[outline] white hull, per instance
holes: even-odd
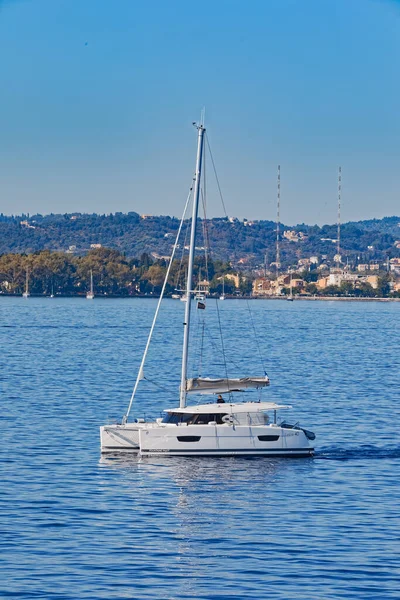
[[[91,300],[95,299],[94,298],[94,294],[88,293],[87,292],[86,299]]]
[[[166,425],[155,423],[143,423],[138,424],[112,425],[101,427],[101,453],[122,453],[131,452],[138,453],[142,456],[157,456],[161,454],[171,456],[264,456],[291,457],[312,456],[314,450],[302,429],[289,429],[274,425],[258,426],[206,425]]]
[[[30,297],[30,293],[29,292],[25,292],[21,295],[23,296],[21,297],[28,298]]]
[[[129,452],[133,452],[137,453],[139,450],[139,428],[142,424],[131,423],[133,424],[119,425],[114,424],[100,427],[101,449],[101,453]]]

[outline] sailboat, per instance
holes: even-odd
[[[223,278],[222,287],[223,285],[222,293],[219,298],[219,300],[225,300],[225,291],[224,287],[225,277]]]
[[[186,292],[180,295],[180,301],[185,302],[187,302],[187,297]],[[186,273],[186,278],[185,283],[187,288],[187,275]],[[180,291],[182,291],[181,289]]]
[[[95,296],[94,297],[93,279],[93,272],[94,271],[90,270],[90,291],[86,293],[86,298],[90,300],[93,300]]]
[[[26,298],[30,297],[29,288],[29,270],[30,269],[26,268],[26,277],[25,290],[22,295],[22,297]]]
[[[251,456],[256,455],[280,457],[298,457],[311,456],[314,452],[309,442],[316,437],[313,433],[302,428],[298,424],[278,423],[277,412],[292,407],[271,402],[234,402],[231,397],[235,392],[265,388],[271,384],[267,375],[230,378],[188,377],[188,363],[191,321],[192,299],[195,294],[193,283],[193,270],[205,128],[202,124],[196,124],[198,132],[197,153],[194,186],[188,268],[185,313],[183,325],[183,341],[179,398],[179,406],[164,409],[165,416],[154,421],[139,419],[128,421],[137,389],[144,376],[144,367],[146,358],[179,236],[178,232],[163,287],[129,404],[121,423],[100,426],[101,453],[137,453],[141,456]],[[210,403],[189,405],[187,401],[193,395],[218,396]]]

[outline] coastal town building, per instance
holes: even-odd
[[[27,220],[22,220],[24,221],[20,221],[20,225],[23,227],[31,229],[35,229],[35,226],[31,225]]]
[[[376,275],[370,275],[365,278],[365,282],[370,284],[373,289],[377,289],[378,287],[378,276]]]
[[[395,273],[400,274],[400,258],[391,258],[389,262],[390,267],[390,271],[394,272]]]
[[[253,281],[252,292],[253,296],[259,297],[266,296],[276,296],[281,295],[282,290],[282,286],[275,280],[270,280],[266,278],[260,278]]]
[[[196,288],[196,292],[199,292],[197,293],[208,295],[209,293],[210,284],[209,281],[204,279],[204,280],[199,281],[197,286]]]
[[[306,267],[310,266],[311,262],[309,258],[303,258],[298,260],[298,266],[301,267]]]
[[[381,266],[377,263],[373,263],[369,264],[358,264],[357,266],[357,270],[358,272],[373,271],[378,271],[380,267]]]
[[[234,283],[236,289],[237,288],[238,289],[240,285],[240,275],[238,274],[234,274],[230,273],[232,274],[227,274],[219,278],[220,281],[224,280],[223,279],[231,281]],[[242,280],[245,281],[246,281],[247,278],[242,276]]]
[[[323,290],[328,287],[333,286],[340,287],[344,283],[351,283],[355,287],[362,283],[368,283],[374,289],[378,289],[378,275],[369,275],[363,276],[356,273],[340,272],[336,272],[334,273],[330,273],[328,276],[319,278],[316,283],[316,285],[319,290]]]
[[[291,285],[292,290],[297,290],[299,291],[304,290],[306,284],[304,280],[300,278],[294,278],[287,274],[279,276],[276,280],[271,280],[267,278],[263,277],[254,280],[252,290],[253,296],[261,297],[262,296],[279,296],[283,294],[284,288],[287,290]]]
[[[298,242],[302,241],[307,238],[304,233],[300,231],[300,232],[293,230],[287,230],[283,232],[283,237],[289,241],[292,242]]]

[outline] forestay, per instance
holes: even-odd
[[[211,394],[219,394],[231,392],[238,392],[247,389],[256,389],[265,387],[270,385],[269,377],[265,376],[263,377],[229,378],[214,379],[208,378],[197,378],[187,379],[186,386],[186,393]]]

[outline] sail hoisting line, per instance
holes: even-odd
[[[178,230],[165,277],[155,313],[144,352],[137,377],[126,413],[122,420],[122,424],[126,424],[129,416],[134,398],[140,381],[144,379],[144,366],[155,326],[169,276],[171,268],[177,247],[180,235],[190,198],[192,194],[192,186],[191,186],[187,197],[183,213]]]

